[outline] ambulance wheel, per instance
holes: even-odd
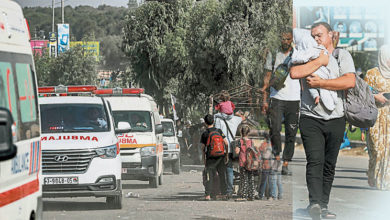
[[[163,184],[163,172],[162,172],[159,177],[158,180],[158,184],[161,185]]]
[[[172,163],[172,173],[176,174],[180,174],[180,157],[179,159]]]
[[[122,195],[116,195],[118,196],[107,197],[106,200],[107,205],[111,208],[117,209],[121,209],[122,207]]]
[[[157,176],[149,178],[149,186],[152,188],[158,188],[158,181],[159,177]]]

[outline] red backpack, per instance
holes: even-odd
[[[222,135],[217,131],[212,131],[209,135],[207,142],[208,151],[207,149],[208,155],[210,157],[220,157],[225,155],[225,151],[224,142]]]
[[[253,141],[251,141],[251,145],[250,147],[246,147],[246,156],[245,169],[249,171],[255,171],[259,169],[260,167],[260,158],[261,156],[260,151],[257,150],[253,144]],[[246,146],[246,141],[243,141],[245,146]]]

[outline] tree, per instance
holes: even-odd
[[[65,52],[61,54],[57,57],[49,57],[48,54],[38,55],[34,55],[35,63],[38,81],[38,86],[46,86],[50,85],[53,86],[62,84],[63,85],[95,85],[97,78],[97,73],[96,69],[97,63],[94,56],[86,51],[80,46],[76,46]]]
[[[146,89],[146,92],[154,96],[161,105],[168,102],[167,97],[170,93],[174,93],[182,107],[191,117],[195,118],[206,112],[207,97],[216,92],[246,83],[259,87],[263,76],[263,66],[267,52],[271,49],[275,49],[279,43],[279,32],[286,26],[292,26],[292,1],[262,0],[209,0],[197,2],[182,0],[167,0],[165,1],[151,1],[129,12],[126,16],[122,48],[129,60],[129,72],[127,76]]]

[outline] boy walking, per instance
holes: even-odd
[[[207,128],[205,132],[202,133],[201,139],[203,158],[205,166],[205,196],[204,200],[208,201],[212,198],[210,197],[214,184],[214,179],[217,174],[219,181],[219,186],[222,197],[222,199],[227,199],[226,192],[226,181],[225,177],[226,171],[225,161],[227,141],[225,136],[221,130],[214,127],[214,117],[208,114],[204,118],[205,123]],[[222,144],[222,152],[219,150]]]

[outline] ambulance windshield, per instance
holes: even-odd
[[[104,109],[103,105],[95,104],[40,104],[41,116],[41,121],[42,133],[52,133],[75,132],[102,132],[109,131],[109,127],[107,121],[106,111]]]
[[[150,115],[151,113],[147,111],[113,111],[113,114],[116,127],[117,127],[119,122],[128,122],[131,126],[131,130],[134,132],[151,132],[152,130],[151,117]]]

